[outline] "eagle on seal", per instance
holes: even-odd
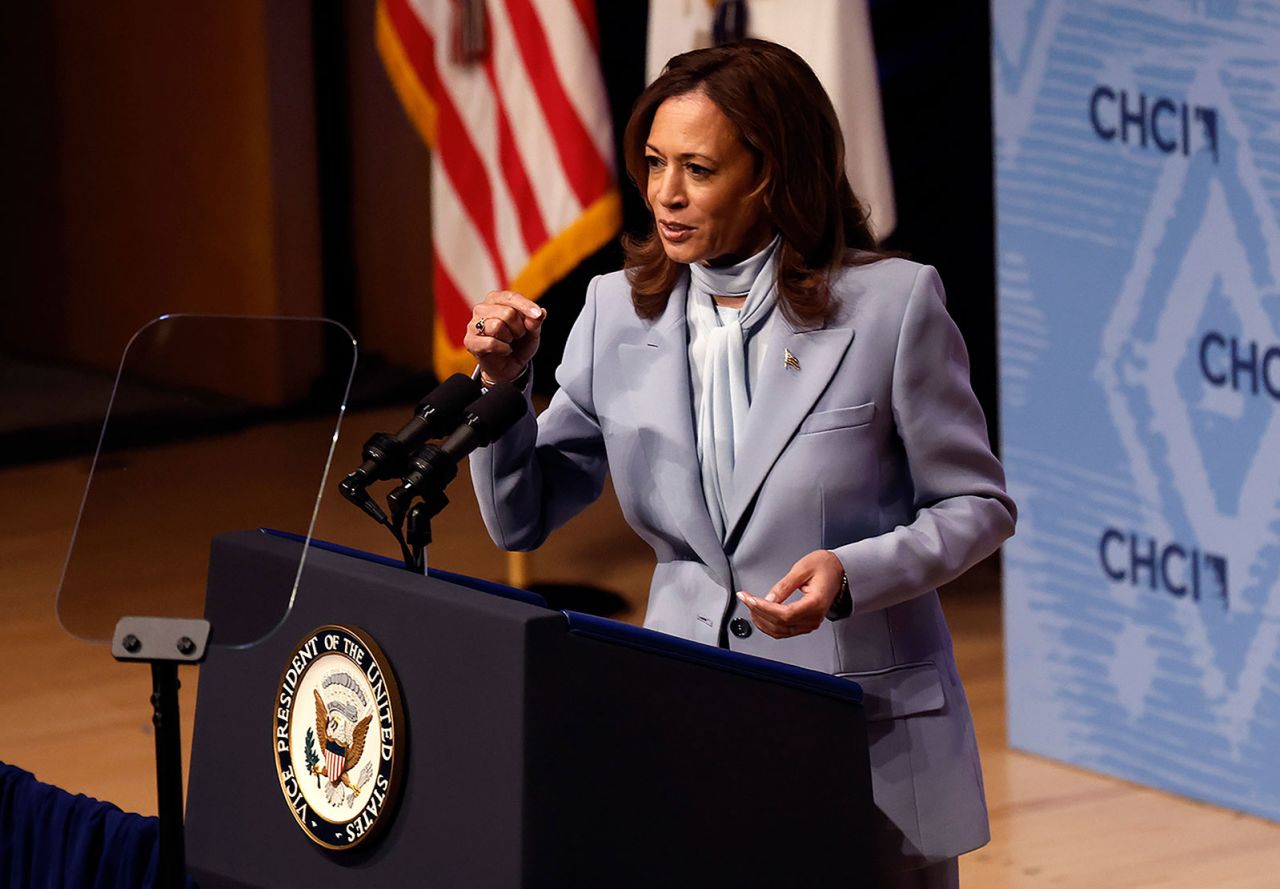
[[[353,725],[342,707],[327,708],[317,689],[313,690],[316,712],[316,732],[320,746],[324,753],[324,762],[311,766],[312,773],[328,777],[332,785],[344,784],[357,796],[361,788],[352,781],[349,775],[349,769],[358,763],[365,747],[366,737],[373,714],[369,714]]]

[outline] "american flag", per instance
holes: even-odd
[[[612,237],[621,225],[621,203],[615,183],[610,119],[598,59],[598,39],[593,0],[379,0],[376,37],[383,62],[409,116],[432,151],[431,217],[433,226],[436,372],[441,377],[471,370],[474,363],[461,344],[472,306],[493,289],[510,288],[534,299]]]

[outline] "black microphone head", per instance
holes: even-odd
[[[460,422],[467,407],[481,396],[481,383],[465,374],[457,373],[446,379],[420,401],[417,408],[419,415],[431,411],[434,429],[447,432]]]
[[[527,404],[524,394],[511,383],[500,383],[489,388],[487,393],[467,406],[466,412],[472,416],[467,423],[475,433],[479,446],[486,446],[501,436],[517,422],[527,412]]]

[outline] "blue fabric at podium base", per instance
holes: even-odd
[[[158,864],[158,819],[125,812],[112,805],[41,783],[31,773],[0,762],[0,887],[131,887],[151,887]]]

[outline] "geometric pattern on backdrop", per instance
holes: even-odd
[[[1275,819],[1280,815],[1280,440],[1280,50],[1280,3],[1175,3],[997,0],[993,4],[1002,437],[1005,466],[1021,512],[1018,533],[1004,548],[1009,741],[1019,748]]]
[[[621,203],[615,184],[611,122],[599,64],[599,36],[591,0],[379,0],[375,37],[384,65],[406,111],[431,151],[431,208],[435,321],[433,352],[437,377],[473,370],[474,360],[461,346],[472,307],[493,289],[510,288],[534,299],[612,237],[621,226]]]

